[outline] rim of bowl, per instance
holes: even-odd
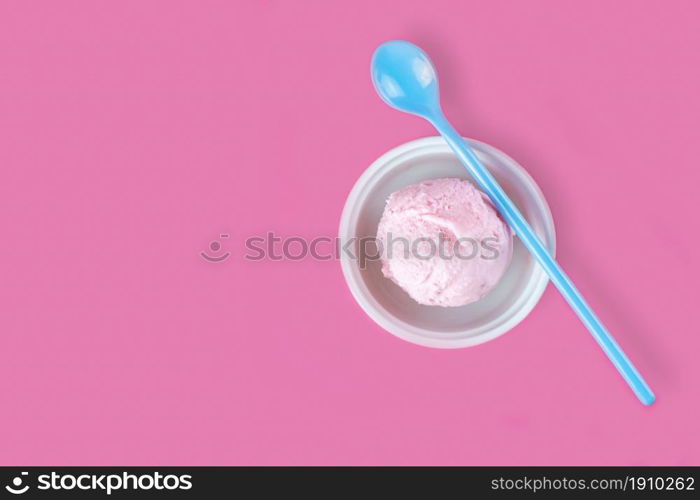
[[[550,280],[540,265],[535,265],[523,293],[497,318],[472,331],[468,336],[454,336],[415,326],[396,317],[379,304],[369,291],[362,278],[356,260],[340,251],[341,268],[346,282],[354,298],[367,315],[386,331],[406,341],[427,347],[440,348],[462,348],[477,345],[499,337],[512,329],[525,319],[539,301]],[[348,195],[341,216],[339,228],[340,244],[353,236],[362,195],[366,188],[373,185],[372,181],[388,164],[398,162],[402,156],[419,153],[424,154],[431,152],[452,152],[446,142],[439,136],[430,136],[406,142],[390,150],[379,157],[361,174]],[[471,147],[484,154],[494,156],[511,170],[525,187],[535,195],[533,200],[539,210],[544,216],[544,226],[551,244],[547,245],[552,255],[556,257],[556,231],[551,211],[540,188],[526,170],[504,152],[484,142],[464,137]]]

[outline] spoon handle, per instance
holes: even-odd
[[[430,119],[433,125],[444,138],[482,189],[489,197],[525,246],[549,275],[551,280],[561,293],[641,402],[645,405],[654,403],[655,395],[621,348],[594,313],[570,279],[550,254],[513,202],[508,197],[492,175],[483,165],[465,141],[441,113]]]

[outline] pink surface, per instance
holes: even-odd
[[[697,314],[697,202],[700,114],[700,35],[698,2],[449,2],[399,2],[242,2],[121,1],[7,2],[0,4],[0,355],[0,464],[700,464],[700,371]],[[504,149],[530,171],[549,200],[558,227],[558,257],[658,393],[657,405],[642,408],[553,288],[549,288],[538,307],[517,329],[486,345],[460,350],[431,350],[400,341],[375,325],[353,302],[336,261],[250,261],[243,258],[245,237],[273,231],[282,236],[335,235],[344,199],[357,177],[378,155],[403,142],[433,133],[426,122],[392,111],[373,94],[367,69],[375,45],[392,38],[411,39],[428,50],[439,68],[446,111],[463,133]],[[231,257],[218,264],[204,261],[198,253],[222,232]]]

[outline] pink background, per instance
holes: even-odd
[[[700,10],[697,2],[425,1],[378,2],[142,1],[1,2],[0,16],[0,464],[700,464],[699,377],[697,220],[700,111]],[[283,236],[335,236],[344,199],[358,176],[378,155],[403,142],[434,133],[424,121],[389,110],[374,94],[368,72],[371,52],[382,40],[408,38],[428,50],[440,70],[445,109],[463,133],[502,148],[528,169],[549,199],[557,225],[560,260],[657,391],[657,405],[642,408],[552,287],[520,327],[491,343],[463,350],[432,350],[405,343],[378,328],[357,306],[345,285],[338,262],[251,262],[244,259],[243,238],[271,231]],[[215,265],[198,256],[221,232],[232,234],[225,246],[234,255]]]

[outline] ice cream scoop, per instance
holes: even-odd
[[[378,47],[373,56],[371,71],[374,86],[381,98],[389,105],[402,111],[417,115],[429,121],[443,137],[478,185],[489,197],[503,217],[531,254],[547,273],[549,277],[641,402],[647,406],[655,401],[654,393],[618,344],[595,314],[573,283],[549,252],[530,225],[493,176],[482,164],[477,156],[445,117],[441,109],[436,72],[427,54],[415,45],[405,41],[389,41]]]
[[[454,178],[442,178],[411,185],[390,194],[378,227],[377,240],[382,251],[382,273],[396,283],[420,304],[454,307],[477,301],[493,289],[505,272],[512,256],[512,234],[509,227],[500,217],[489,200],[470,181]]]

